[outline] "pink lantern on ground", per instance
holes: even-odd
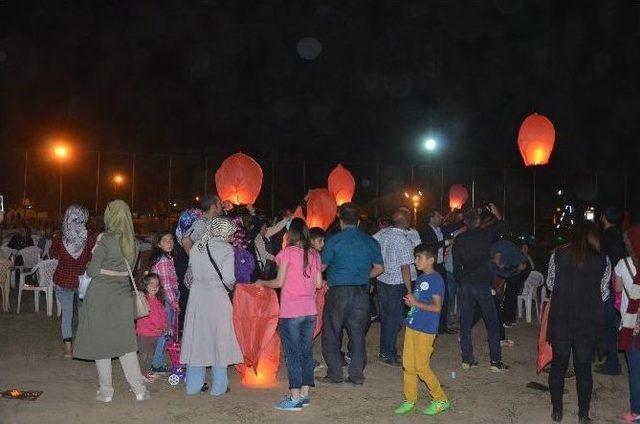
[[[218,194],[222,201],[230,201],[235,204],[254,204],[261,190],[263,176],[263,172],[259,164],[251,157],[242,153],[237,153],[224,160],[220,167],[216,172],[215,177],[215,183]]]
[[[452,210],[457,209],[461,209],[468,199],[468,193],[467,189],[463,186],[458,184],[454,184],[456,185],[451,186],[449,193],[449,205]]]
[[[340,164],[338,164],[329,175],[328,180],[328,188],[331,193],[333,193],[336,199],[337,207],[352,200],[355,190],[355,181],[353,176],[345,167]]]

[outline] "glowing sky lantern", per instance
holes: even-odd
[[[526,166],[531,166],[544,165],[548,164],[551,153],[552,153],[555,141],[555,130],[551,121],[545,116],[535,113],[528,116],[523,122],[520,127],[518,135],[518,146],[523,159]]]
[[[307,203],[307,210],[306,221],[309,228],[319,227],[326,231],[336,218],[337,212],[337,206],[335,197],[328,189],[314,189],[309,191],[309,195]]]
[[[333,193],[336,199],[337,207],[352,200],[355,190],[355,181],[353,176],[345,167],[340,164],[338,164],[329,175],[328,180],[328,188],[331,193]]]
[[[450,187],[449,194],[449,205],[452,210],[457,209],[462,209],[462,206],[465,204],[469,197],[467,189],[463,185],[456,184]]]
[[[218,194],[222,201],[228,200],[235,204],[254,204],[261,190],[263,177],[263,172],[259,164],[251,157],[242,153],[237,153],[225,159],[215,174],[215,183]]]

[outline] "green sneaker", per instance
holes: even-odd
[[[446,411],[450,408],[451,404],[448,400],[446,401],[432,401],[430,405],[422,412],[426,415],[428,415],[433,416]]]
[[[394,410],[395,414],[402,415],[404,415],[410,412],[415,408],[415,404],[411,403],[407,401],[404,401],[399,407]]]

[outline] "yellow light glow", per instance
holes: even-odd
[[[114,183],[119,185],[123,183],[124,181],[124,176],[120,174],[115,174],[113,178],[113,181]]]
[[[68,156],[69,152],[68,148],[64,145],[57,145],[53,148],[53,152],[56,157],[60,159],[64,159]]]
[[[196,196],[195,199],[195,201],[200,201],[200,197],[198,196]]]

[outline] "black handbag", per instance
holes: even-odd
[[[210,251],[209,245],[207,243],[206,247],[207,253],[209,257],[210,261],[215,269],[220,279],[223,286],[227,292],[228,295],[230,300],[233,301],[233,289],[230,289],[225,283],[221,272],[217,264],[213,258]]]

